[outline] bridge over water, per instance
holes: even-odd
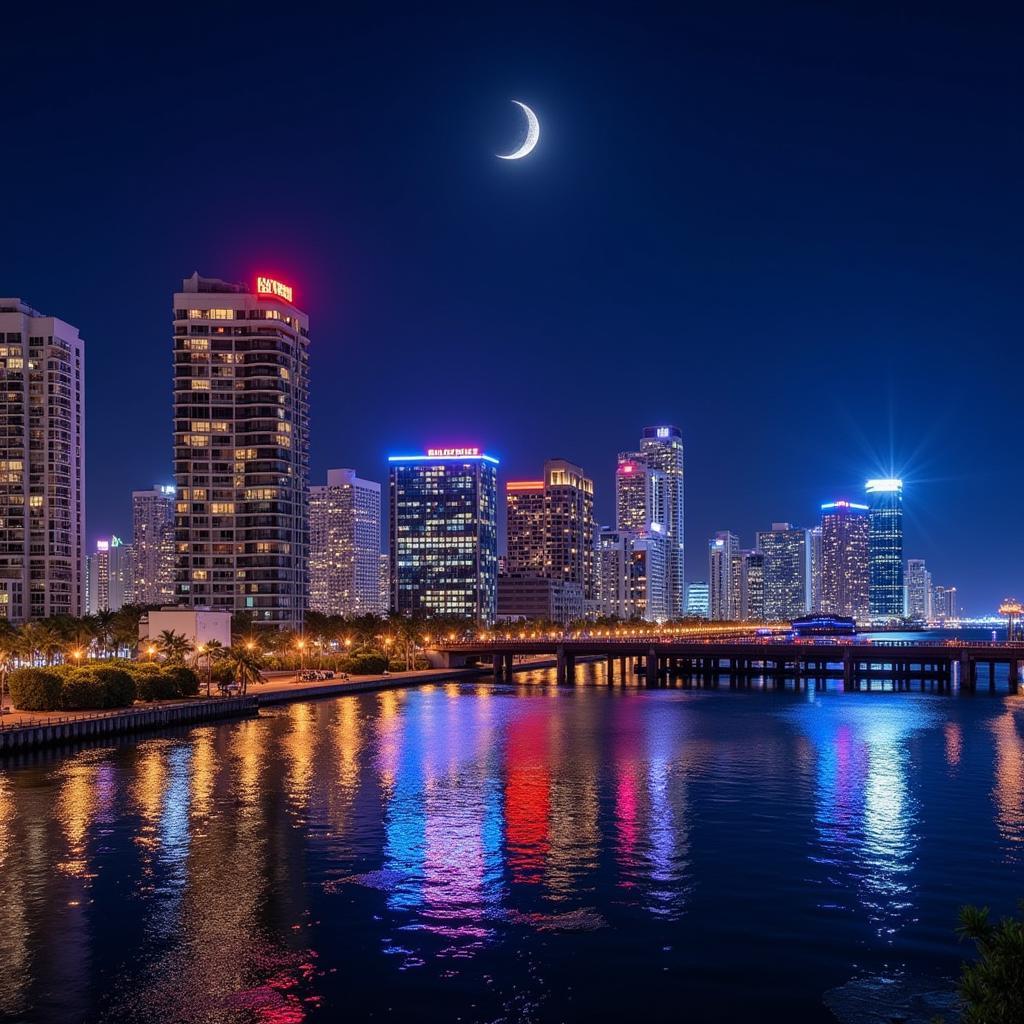
[[[758,676],[781,684],[788,678],[800,685],[824,686],[828,678],[842,679],[845,690],[871,689],[873,681],[890,681],[894,690],[909,690],[916,681],[922,689],[977,691],[980,679],[994,692],[997,667],[1006,665],[1010,693],[1018,693],[1024,643],[880,641],[762,638],[615,637],[502,639],[495,638],[436,644],[429,653],[433,663],[445,667],[490,663],[496,680],[511,680],[514,659],[547,655],[556,658],[558,684],[573,683],[577,661],[605,660],[609,684],[638,676],[649,686],[716,682],[724,675],[735,685],[745,685]]]

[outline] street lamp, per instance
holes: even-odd
[[[304,640],[300,639],[296,641],[296,646],[300,653],[300,674],[304,669],[304,653],[306,644]]]

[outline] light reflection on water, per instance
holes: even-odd
[[[194,729],[66,756],[37,755],[0,773],[0,1012],[30,1020],[302,1021],[319,1008],[363,1014],[386,1005],[397,1015],[442,1020],[540,1020],[625,1014],[634,1003],[615,978],[627,969],[651,1019],[672,1018],[683,990],[695,1021],[770,1011],[826,1021],[820,994],[864,969],[954,973],[960,953],[952,930],[959,901],[983,902],[1008,912],[1018,896],[1024,833],[1024,700],[912,696],[654,691],[584,686],[566,692],[539,678],[522,687],[435,686],[277,708],[254,720]],[[775,957],[782,936],[800,956]]]

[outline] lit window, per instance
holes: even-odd
[[[191,382],[191,390],[210,390],[210,381],[207,379],[193,379]]]

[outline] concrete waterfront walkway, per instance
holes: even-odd
[[[250,685],[245,696],[219,697],[137,703],[130,708],[104,711],[56,712],[27,712],[6,710],[0,717],[0,754],[56,744],[68,744],[109,735],[133,733],[182,724],[196,724],[225,718],[257,714],[260,706],[423,685],[440,682],[467,680],[491,675],[490,665],[451,669],[443,668],[314,681],[300,680],[295,673],[275,674],[263,682]],[[514,666],[514,671],[527,671],[555,667],[553,659],[532,659]]]

